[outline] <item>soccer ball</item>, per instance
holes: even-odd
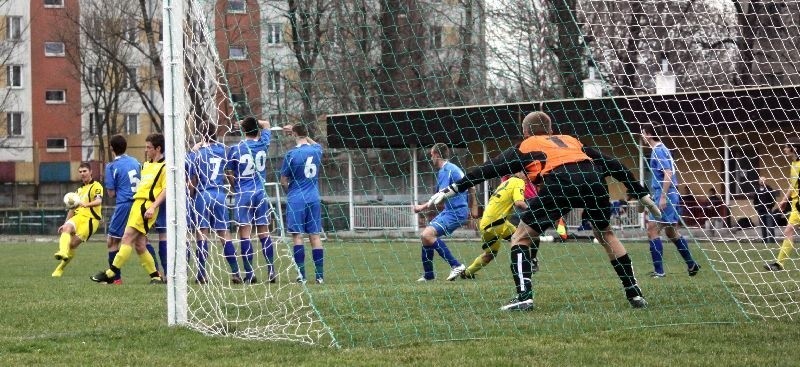
[[[75,192],[70,192],[64,195],[63,201],[66,206],[66,207],[71,209],[77,207],[81,202],[81,197]]]

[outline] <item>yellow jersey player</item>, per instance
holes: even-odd
[[[481,236],[483,253],[477,257],[467,269],[461,274],[461,278],[470,279],[474,278],[474,274],[492,261],[496,256],[501,246],[500,239],[509,240],[517,227],[507,220],[514,207],[525,210],[529,207],[525,201],[526,181],[524,173],[520,172],[504,181],[498,186],[487,204],[479,225],[479,232]]]
[[[788,204],[790,207],[790,212],[787,224],[784,230],[784,239],[779,252],[777,262],[764,265],[765,270],[770,271],[779,271],[784,270],[784,261],[789,258],[794,247],[794,240],[800,232],[800,140],[793,140],[784,146],[783,151],[789,160],[790,164],[789,188],[779,206],[783,212]]]
[[[154,258],[146,249],[147,239],[147,233],[154,224],[159,210],[166,197],[166,171],[163,152],[164,148],[164,138],[162,134],[150,134],[146,139],[146,156],[151,159],[144,163],[141,170],[141,179],[133,197],[134,201],[122,239],[119,251],[115,257],[110,268],[91,277],[91,280],[100,283],[110,284],[128,259],[135,248],[143,267],[151,278],[150,284],[160,284],[164,282],[156,268]]]
[[[82,201],[73,209],[69,210],[64,224],[57,229],[60,234],[59,249],[54,255],[55,259],[61,261],[52,274],[53,277],[61,277],[65,268],[75,255],[75,249],[83,242],[87,241],[90,236],[96,232],[102,219],[101,212],[103,193],[103,186],[92,178],[92,170],[90,164],[86,162],[81,162],[78,171],[83,185],[76,191]]]

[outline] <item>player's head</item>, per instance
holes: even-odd
[[[145,152],[147,156],[150,160],[156,160],[157,157],[161,157],[164,152],[164,136],[159,133],[154,133],[147,136],[145,140],[146,141]]]
[[[92,170],[91,165],[87,162],[82,162],[79,164],[78,171],[79,175],[82,182],[87,183],[91,181],[92,179]]]
[[[659,127],[655,125],[651,124],[649,125],[642,126],[641,133],[642,137],[649,143],[652,145],[657,143],[661,141],[660,136],[664,135],[664,131]]]
[[[125,153],[127,148],[127,143],[126,139],[122,135],[116,134],[109,139],[109,144],[111,148],[113,153],[117,156],[119,156]]]
[[[292,125],[292,131],[294,135],[298,138],[304,138],[308,137],[309,133],[308,132],[308,127],[304,124],[294,124],[296,125]]]
[[[526,137],[536,135],[552,135],[552,126],[550,117],[545,112],[537,111],[536,112],[532,112],[525,116],[522,122],[523,135]]]
[[[787,142],[783,147],[783,151],[785,155],[794,160],[800,159],[800,138],[789,138]]]
[[[217,137],[217,125],[207,119],[202,119],[197,126],[197,132],[200,137],[202,141],[207,142],[216,141]]]
[[[431,148],[430,153],[431,159],[434,163],[438,163],[441,161],[445,161],[450,159],[450,149],[446,144],[442,143],[435,143]]]
[[[259,131],[259,127],[258,120],[252,116],[247,116],[240,124],[240,128],[244,135],[248,137],[254,137],[258,136]]]

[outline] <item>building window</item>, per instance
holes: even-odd
[[[47,8],[63,8],[64,6],[64,1],[62,0],[44,0],[44,7]]]
[[[227,10],[231,13],[244,13],[246,10],[246,1],[244,0],[229,0]]]
[[[137,84],[138,80],[137,70],[136,67],[126,67],[122,76],[120,86],[123,89],[134,89]]]
[[[18,137],[22,135],[22,112],[8,112],[6,116],[7,127],[7,134],[9,137],[14,136]]]
[[[124,117],[124,133],[128,135],[139,134],[139,118],[137,114],[126,114]]]
[[[22,88],[22,69],[21,65],[7,65],[7,77],[8,87],[15,88]]]
[[[279,92],[281,89],[281,80],[280,71],[270,71],[266,74],[268,74],[267,87],[269,92]]]
[[[267,44],[280,44],[282,35],[282,24],[278,23],[271,23],[267,25]]]
[[[97,136],[102,128],[105,115],[101,114],[89,113],[89,136]]]
[[[45,99],[46,103],[51,104],[62,104],[66,102],[65,94],[66,94],[65,90],[46,90],[45,93]]]
[[[21,40],[22,32],[22,17],[18,16],[10,16],[6,18],[6,39],[12,41],[17,41]]]
[[[732,194],[749,194],[754,192],[758,185],[759,176],[758,171],[761,165],[761,161],[754,147],[750,146],[734,146],[730,148],[730,153],[728,161],[730,184],[729,192]]]
[[[67,138],[48,138],[46,141],[46,152],[67,152]]]
[[[65,46],[63,42],[45,42],[45,56],[65,56]]]
[[[84,75],[85,80],[87,87],[101,87],[103,84],[103,71],[101,68],[94,66],[86,66],[86,75]]]
[[[229,50],[229,53],[230,59],[237,60],[242,60],[246,59],[247,55],[246,52],[246,48],[242,46],[231,46]]]
[[[438,49],[442,47],[442,26],[434,25],[429,27],[429,34],[430,38],[429,43],[431,49]]]

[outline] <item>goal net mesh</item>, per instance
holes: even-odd
[[[186,0],[180,23],[166,23],[165,30],[180,29],[184,73],[165,72],[165,81],[182,80],[185,87],[175,95],[184,102],[173,127],[185,132],[185,143],[167,156],[168,162],[181,154],[198,165],[194,151],[209,123],[216,128],[218,142],[232,147],[244,138],[238,124],[246,115],[269,121],[273,127],[304,123],[325,150],[319,177],[323,220],[325,284],[297,283],[291,237],[284,231],[285,193],[279,183],[282,159],[296,141],[279,130],[270,131],[271,143],[261,166],[266,172],[263,184],[271,206],[272,265],[264,255],[257,230],[251,236],[256,284],[233,284],[222,231],[197,232],[192,226],[171,229],[186,233],[188,250],[178,245],[177,255],[189,254],[185,301],[178,296],[175,307],[187,309],[188,317],[179,323],[208,334],[328,345],[377,346],[423,341],[486,338],[501,335],[581,332],[650,326],[739,321],[755,318],[797,318],[798,276],[791,258],[783,262],[784,271],[767,271],[762,267],[776,261],[784,227],[775,228],[776,243],[763,238],[753,198],[762,176],[780,201],[796,181],[783,148],[796,135],[798,70],[798,2],[532,0],[349,0],[230,1]],[[619,159],[648,187],[650,148],[638,135],[642,128],[654,125],[673,156],[682,202],[676,203],[682,219],[678,229],[703,270],[689,278],[683,258],[663,233],[665,278],[647,277],[653,266],[643,216],[619,183],[609,180],[613,227],[628,249],[650,309],[632,311],[600,245],[594,245],[578,208],[565,217],[570,238],[565,244],[544,242],[539,253],[541,269],[534,277],[536,310],[528,314],[497,311],[514,294],[506,241],[495,259],[471,280],[444,281],[451,267],[436,256],[434,282],[416,282],[422,271],[419,234],[438,212],[413,213],[412,204],[425,202],[436,190],[437,167],[430,165],[430,146],[441,141],[452,148],[451,162],[468,171],[521,140],[520,118],[537,109],[551,114],[556,132],[570,135]],[[468,266],[482,251],[476,220],[468,220],[451,236],[443,238],[456,258]],[[226,221],[242,277],[244,256],[233,218],[213,217],[212,221]],[[190,177],[195,168],[187,167],[188,176],[175,179],[188,188],[187,217],[200,215]],[[481,210],[500,181],[495,179],[475,188]],[[229,211],[236,191],[225,185]],[[783,225],[789,213],[768,217]],[[269,283],[269,266],[274,265],[277,281]],[[207,284],[194,283],[206,271]],[[207,240],[207,255],[196,252]]]

